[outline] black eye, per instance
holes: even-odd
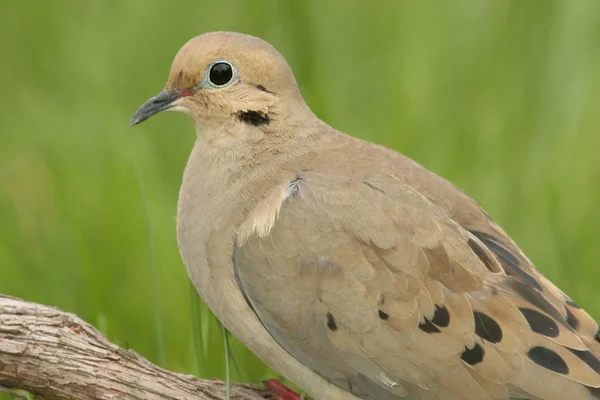
[[[222,86],[230,82],[233,76],[233,70],[231,65],[227,63],[223,62],[219,62],[214,64],[211,68],[209,74],[209,78],[212,83],[217,86]]]

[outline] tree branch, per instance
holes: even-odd
[[[125,350],[111,343],[93,327],[76,316],[53,307],[36,304],[10,297],[0,295],[0,386],[23,389],[36,395],[36,399],[57,400],[85,399],[120,400],[211,400],[224,398],[224,383],[216,380],[202,380],[192,376],[169,372],[154,365],[131,350]],[[266,390],[256,386],[237,384],[232,386],[232,398],[251,400],[262,400]]]

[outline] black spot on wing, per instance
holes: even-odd
[[[575,330],[577,330],[580,324],[579,320],[573,314],[569,309],[570,308],[565,308],[566,310],[567,316],[566,320],[569,325]]]
[[[434,324],[439,327],[446,327],[449,325],[450,319],[450,315],[448,310],[445,306],[435,305],[435,311],[433,317],[431,321]]]
[[[541,284],[533,277],[521,269],[519,259],[508,250],[500,244],[498,239],[492,235],[481,231],[469,231],[475,236],[491,251],[496,255],[508,275],[519,277],[540,291],[542,290]]]
[[[385,320],[389,319],[389,315],[386,313],[380,310],[379,309],[378,314],[380,319]]]
[[[577,303],[576,304],[573,300],[569,299],[566,301],[566,305],[567,304],[572,307],[576,309],[581,309],[581,308]]]
[[[333,316],[329,311],[327,314],[327,327],[332,331],[336,331],[337,329],[337,325],[335,320]]]
[[[484,355],[484,350],[479,344],[475,344],[473,349],[466,348],[461,355],[461,359],[467,363],[471,365],[475,365],[483,361]]]
[[[494,236],[485,232],[477,231],[469,231],[476,237],[487,247],[505,262],[512,267],[518,267],[519,263],[518,258],[500,244],[498,239]]]
[[[477,255],[484,264],[489,271],[493,272],[497,272],[494,267],[494,262],[492,261],[488,255],[480,245],[475,241],[469,238],[468,243],[469,247],[471,248],[473,252]]]
[[[600,373],[600,360],[590,351],[586,350],[584,351],[567,348],[570,351],[583,361],[585,363],[592,368],[595,372]]]
[[[270,123],[270,119],[268,115],[262,113],[257,111],[241,111],[237,114],[240,121],[250,124],[254,126],[268,125]]]
[[[559,333],[559,329],[557,323],[553,320],[544,314],[536,310],[529,308],[519,308],[519,309],[526,319],[532,331],[543,335],[549,337],[558,337]]]
[[[514,293],[518,295],[526,301],[535,306],[549,315],[557,322],[566,327],[572,331],[571,327],[560,313],[536,290],[530,286],[513,278],[508,278],[507,282],[507,286],[514,291]]]
[[[599,328],[595,336],[595,340],[599,343],[600,343],[600,328]]]
[[[424,318],[424,322],[419,324],[418,328],[427,333],[439,333],[441,332],[436,326],[431,323],[431,321],[426,318]]]
[[[475,333],[483,339],[488,341],[492,343],[499,343],[502,339],[503,335],[502,330],[497,322],[493,319],[487,315],[481,312],[475,311],[473,313],[475,324]]]
[[[565,361],[555,352],[545,347],[537,346],[530,349],[528,353],[528,357],[535,363],[551,371],[565,375],[569,373],[569,369]]]

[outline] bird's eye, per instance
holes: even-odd
[[[216,86],[223,86],[229,83],[232,79],[234,74],[231,64],[224,62],[217,62],[210,68],[209,75],[209,79],[212,84]]]

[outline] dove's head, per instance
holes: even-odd
[[[238,33],[228,32],[211,32],[193,38],[182,47],[174,59],[165,88],[141,106],[136,112],[131,120],[130,125],[135,125],[164,110],[171,110],[183,112],[191,116],[200,132],[209,128],[221,127],[227,130],[234,130],[240,126],[252,129],[262,129],[274,124],[283,117],[289,117],[293,110],[296,114],[307,110],[291,70],[283,57],[269,44],[258,38]]]

